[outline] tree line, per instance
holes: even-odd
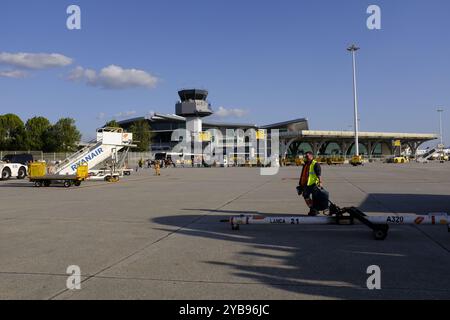
[[[55,152],[73,152],[77,150],[81,137],[81,132],[77,129],[74,118],[63,118],[52,124],[46,117],[38,116],[29,119],[24,123],[18,115],[8,114],[0,115],[0,151],[32,151]],[[143,120],[133,124],[128,130],[133,133],[133,138],[137,146],[134,151],[144,152],[149,151],[152,135],[151,129],[147,121]],[[121,127],[116,121],[113,120],[104,125],[108,127]]]
[[[129,132],[133,133],[133,137],[134,143],[137,147],[133,150],[140,152],[146,152],[150,150],[151,141],[153,136],[150,126],[146,120],[139,120],[131,125],[128,130]],[[108,127],[119,128],[121,127],[116,120],[111,120],[104,126]]]
[[[10,114],[0,115],[0,150],[5,151],[28,151],[59,152],[73,152],[77,150],[78,144],[81,138],[81,134],[75,124],[75,120],[71,118],[62,118],[53,124],[45,117],[38,116],[28,119],[25,124],[18,115]]]

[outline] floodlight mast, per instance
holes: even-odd
[[[358,156],[360,155],[359,148],[359,135],[358,114],[358,103],[357,94],[356,73],[356,53],[360,48],[354,44],[348,48],[347,49],[348,51],[352,53],[353,71],[353,83],[354,105],[354,120],[355,142],[355,155]]]

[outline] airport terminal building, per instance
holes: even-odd
[[[139,117],[120,121],[119,125],[125,129],[129,129],[133,124],[139,121],[147,121],[152,130],[151,152],[170,152],[178,142],[170,140],[175,129],[187,129],[191,132],[198,133],[212,129],[220,130],[224,136],[227,129],[240,129],[244,130],[253,129],[257,131],[262,130],[270,134],[270,130],[279,129],[280,149],[281,157],[294,157],[303,154],[308,151],[312,151],[317,156],[350,156],[354,154],[354,131],[321,131],[309,129],[308,118],[297,118],[283,122],[264,125],[209,121],[208,117],[214,113],[207,99],[208,94],[207,90],[190,89],[179,91],[180,102],[176,103],[175,114],[164,114],[156,113],[146,117]],[[437,134],[379,132],[359,132],[360,152],[368,158],[386,157],[394,155],[401,150],[408,150],[411,155],[415,156],[419,146],[425,142],[437,139]],[[247,146],[247,150],[253,147]],[[223,146],[228,142],[224,141]]]

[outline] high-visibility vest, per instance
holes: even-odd
[[[319,179],[315,172],[315,167],[317,163],[316,159],[315,161],[314,159],[310,165],[309,169],[308,182],[307,186],[311,186],[318,185],[319,183]]]

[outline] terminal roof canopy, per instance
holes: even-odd
[[[262,129],[273,129],[286,130],[292,132],[297,132],[305,130],[309,130],[309,128],[308,119],[304,118],[298,118],[300,119],[296,119],[263,126],[259,127]]]
[[[251,128],[258,129],[279,129],[280,131],[297,132],[308,130],[309,128],[308,120],[305,118],[296,119],[287,121],[263,126],[260,126],[256,124],[244,123],[222,122],[206,120],[202,121],[205,129],[210,128],[222,128],[239,129],[237,128],[247,129]],[[171,114],[162,114],[156,113],[148,117],[141,117],[123,120],[118,123],[122,126],[127,127],[134,123],[139,121],[146,120],[150,122],[150,126],[152,123],[165,122],[172,122],[177,123],[186,121],[186,118],[182,116]]]

